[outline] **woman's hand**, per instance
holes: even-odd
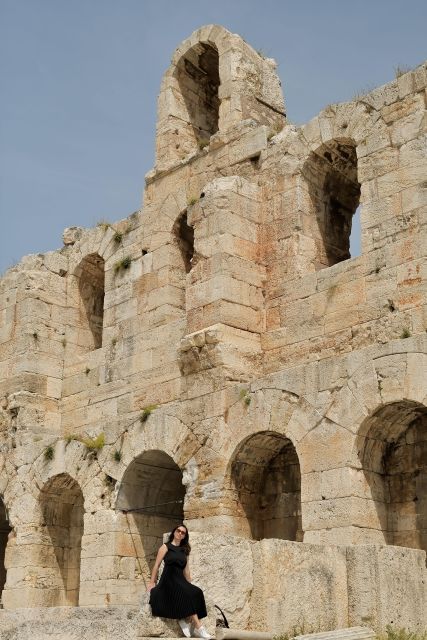
[[[147,592],[150,592],[152,588],[154,588],[156,586],[154,582],[152,581],[150,581],[147,586]]]

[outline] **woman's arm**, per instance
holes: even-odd
[[[188,582],[191,582],[191,578],[189,566],[189,559],[187,556],[187,563],[183,571],[184,576]]]
[[[147,586],[147,591],[151,591],[152,588],[156,585],[159,567],[165,556],[168,550],[166,544],[163,544],[159,549],[153,569],[151,576],[151,580]]]

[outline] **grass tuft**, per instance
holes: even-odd
[[[141,423],[145,423],[153,411],[157,408],[157,404],[153,404],[147,406],[143,408],[142,413],[140,417],[140,421]]]
[[[44,457],[46,461],[50,461],[53,460],[54,456],[54,449],[51,445],[47,447],[44,452]]]
[[[132,262],[132,258],[129,256],[127,256],[115,263],[114,268],[115,273],[118,274],[120,271],[129,269],[130,266]]]
[[[115,462],[120,462],[122,459],[122,455],[121,451],[116,449],[113,453],[112,457]]]

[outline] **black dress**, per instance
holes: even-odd
[[[175,619],[180,619],[188,617],[196,613],[199,618],[205,618],[207,614],[203,591],[198,587],[188,582],[183,573],[185,567],[187,563],[187,556],[183,547],[176,546],[171,543],[167,543],[168,550],[164,558],[164,566],[163,571],[157,586],[153,587],[150,592],[150,602],[153,616]]]

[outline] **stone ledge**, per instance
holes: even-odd
[[[369,628],[361,627],[352,627],[350,628],[346,628],[330,631],[312,634],[295,636],[294,640],[370,640],[375,638],[375,632]]]
[[[4,610],[0,610],[0,639],[5,640],[94,640],[135,640],[139,638],[175,638],[182,635],[175,621],[168,622],[158,618],[154,618],[146,611],[136,607],[124,606],[115,607],[62,607]]]

